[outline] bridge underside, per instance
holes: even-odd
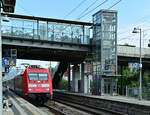
[[[131,62],[139,62],[139,58],[137,57],[128,57],[122,56],[118,56],[118,65],[123,66],[128,66],[128,63]],[[150,68],[150,58],[142,58],[142,64],[143,68]]]
[[[19,39],[13,39],[5,38],[4,40],[3,38],[3,43],[2,47],[6,50],[3,50],[3,57],[11,57],[6,55],[9,55],[7,54],[10,49],[17,49],[17,59],[26,59],[35,60],[52,61],[65,61],[73,64],[77,64],[83,62],[88,53],[88,47],[86,46],[80,46],[75,44],[71,44],[53,43],[49,43],[42,41],[31,41]]]

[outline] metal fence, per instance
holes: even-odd
[[[128,88],[127,86],[126,91],[126,96],[131,97],[133,97],[138,98],[139,96],[139,88]],[[143,87],[142,90],[142,99],[146,100],[150,100],[150,87]]]

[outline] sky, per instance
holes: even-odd
[[[52,62],[46,61],[40,61],[40,64],[39,61],[35,60],[29,60],[31,61],[27,60],[17,59],[16,65],[17,67],[21,67],[23,63],[24,65],[26,63],[27,64],[36,65],[40,65],[40,67],[45,68],[51,67],[50,66],[54,68],[57,64],[57,62],[51,61]]]
[[[147,47],[147,45],[149,41],[150,36],[149,32],[150,28],[150,9],[149,4],[150,6],[150,0],[20,0],[16,0],[15,14],[27,15],[40,17],[53,18],[61,19],[74,20],[79,21],[92,22],[92,15],[101,9],[108,9],[118,1],[121,1],[110,10],[117,10],[118,14],[118,44],[125,44],[125,43],[139,47],[139,34],[133,34],[132,31],[134,27],[138,27],[142,29],[142,47]],[[77,19],[89,11],[93,11],[79,20],[80,19]],[[97,8],[96,7],[104,1],[106,1],[105,4],[104,4]],[[92,7],[88,8],[92,3],[94,4]],[[87,11],[85,12],[82,14],[83,11]],[[95,10],[92,9],[96,8]],[[82,4],[79,3],[83,2],[82,3]],[[70,11],[74,10],[73,11],[73,12]],[[48,63],[44,64],[47,65],[47,64]]]
[[[144,31],[150,28],[150,10],[149,3],[150,5],[150,0],[17,0],[16,1],[15,13],[18,14],[34,16],[52,18],[62,19],[73,20],[79,21],[92,22],[92,15],[101,9],[107,9],[114,5],[117,1],[121,1],[118,4],[111,8],[111,10],[117,10],[118,12],[118,44],[124,44],[126,43],[139,46],[138,44],[139,35],[135,35],[131,33],[134,27],[139,27]],[[145,31],[143,35],[144,36],[142,42],[143,47],[147,47],[147,42],[149,42],[149,31]],[[77,19],[86,13],[89,11],[93,11],[79,20]],[[104,4],[97,8],[96,8],[100,4],[105,1],[106,1],[105,4]],[[93,7],[88,8],[92,3],[93,3]],[[96,9],[94,10],[93,10],[95,7]],[[74,10],[73,11],[73,12],[70,11]],[[81,13],[84,12],[83,14]]]
[[[16,14],[29,15],[33,16],[46,17],[52,18],[65,19],[76,20],[83,11],[90,5],[95,1],[98,1],[88,10],[91,10],[97,6],[105,0],[84,0],[83,4],[82,4],[73,12],[70,15],[66,16],[70,11],[79,5],[83,0],[16,0],[16,4],[15,11]],[[118,12],[118,24],[119,28],[123,28],[131,24],[134,24],[141,23],[144,21],[149,21],[150,17],[150,10],[149,3],[150,5],[150,0],[121,0],[117,5],[110,9],[113,10],[117,10]],[[103,5],[94,10],[83,18],[82,17],[81,21],[90,21],[92,20],[92,16],[93,14],[101,9],[107,9],[119,0],[107,0],[107,2]]]

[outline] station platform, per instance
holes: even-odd
[[[35,106],[29,103],[29,102],[18,96],[12,92],[10,91],[7,96],[3,95],[7,98],[8,102],[9,103],[13,104],[12,107],[3,108],[3,115],[47,115],[47,113],[46,113]]]
[[[94,108],[94,107],[98,109],[100,108],[104,108],[105,109],[114,111],[119,112],[123,114],[136,115],[150,115],[150,101],[148,100],[140,100],[135,98],[123,96],[116,96],[106,95],[102,96],[98,95],[94,95],[79,93],[67,92],[69,91],[54,90],[54,99],[55,97],[61,99],[62,101],[64,97],[65,98],[68,99],[72,99],[74,100],[70,100],[75,103],[84,104],[90,106]],[[63,98],[61,98],[62,96]]]
[[[150,100],[140,100],[137,98],[132,97],[120,96],[116,96],[104,95],[106,96],[102,96],[98,97],[98,98],[110,100],[115,101],[127,103],[139,105],[149,106],[150,108]]]
[[[150,108],[150,100],[140,100],[137,98],[132,97],[120,96],[116,96],[106,95],[102,96],[90,95],[85,95],[87,96],[95,98],[106,99],[107,100],[120,102],[132,104],[140,105],[149,106]],[[83,95],[85,94],[80,94]]]
[[[54,90],[55,93],[55,91],[58,92],[56,91],[60,92],[64,92],[69,94],[82,96],[89,97],[93,98],[102,99],[113,101],[122,102],[126,103],[135,104],[149,106],[150,108],[150,100],[139,100],[138,98],[123,96],[117,96],[105,95],[101,96],[99,95],[95,95],[80,93],[69,92],[66,90]]]

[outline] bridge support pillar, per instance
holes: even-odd
[[[69,63],[68,72],[68,91],[72,90],[71,89],[70,78],[70,65]]]
[[[74,65],[72,68],[72,91],[75,92],[79,92],[80,90],[80,75],[79,66],[78,65]]]
[[[81,82],[81,92],[84,93],[85,93],[85,79],[84,70],[85,66],[84,68],[85,64],[83,62],[80,66],[80,70]]]
[[[86,62],[87,63],[82,63],[81,66],[81,70],[80,68],[81,72],[81,92],[84,93],[90,93],[90,82],[91,78],[90,71],[90,63]]]

